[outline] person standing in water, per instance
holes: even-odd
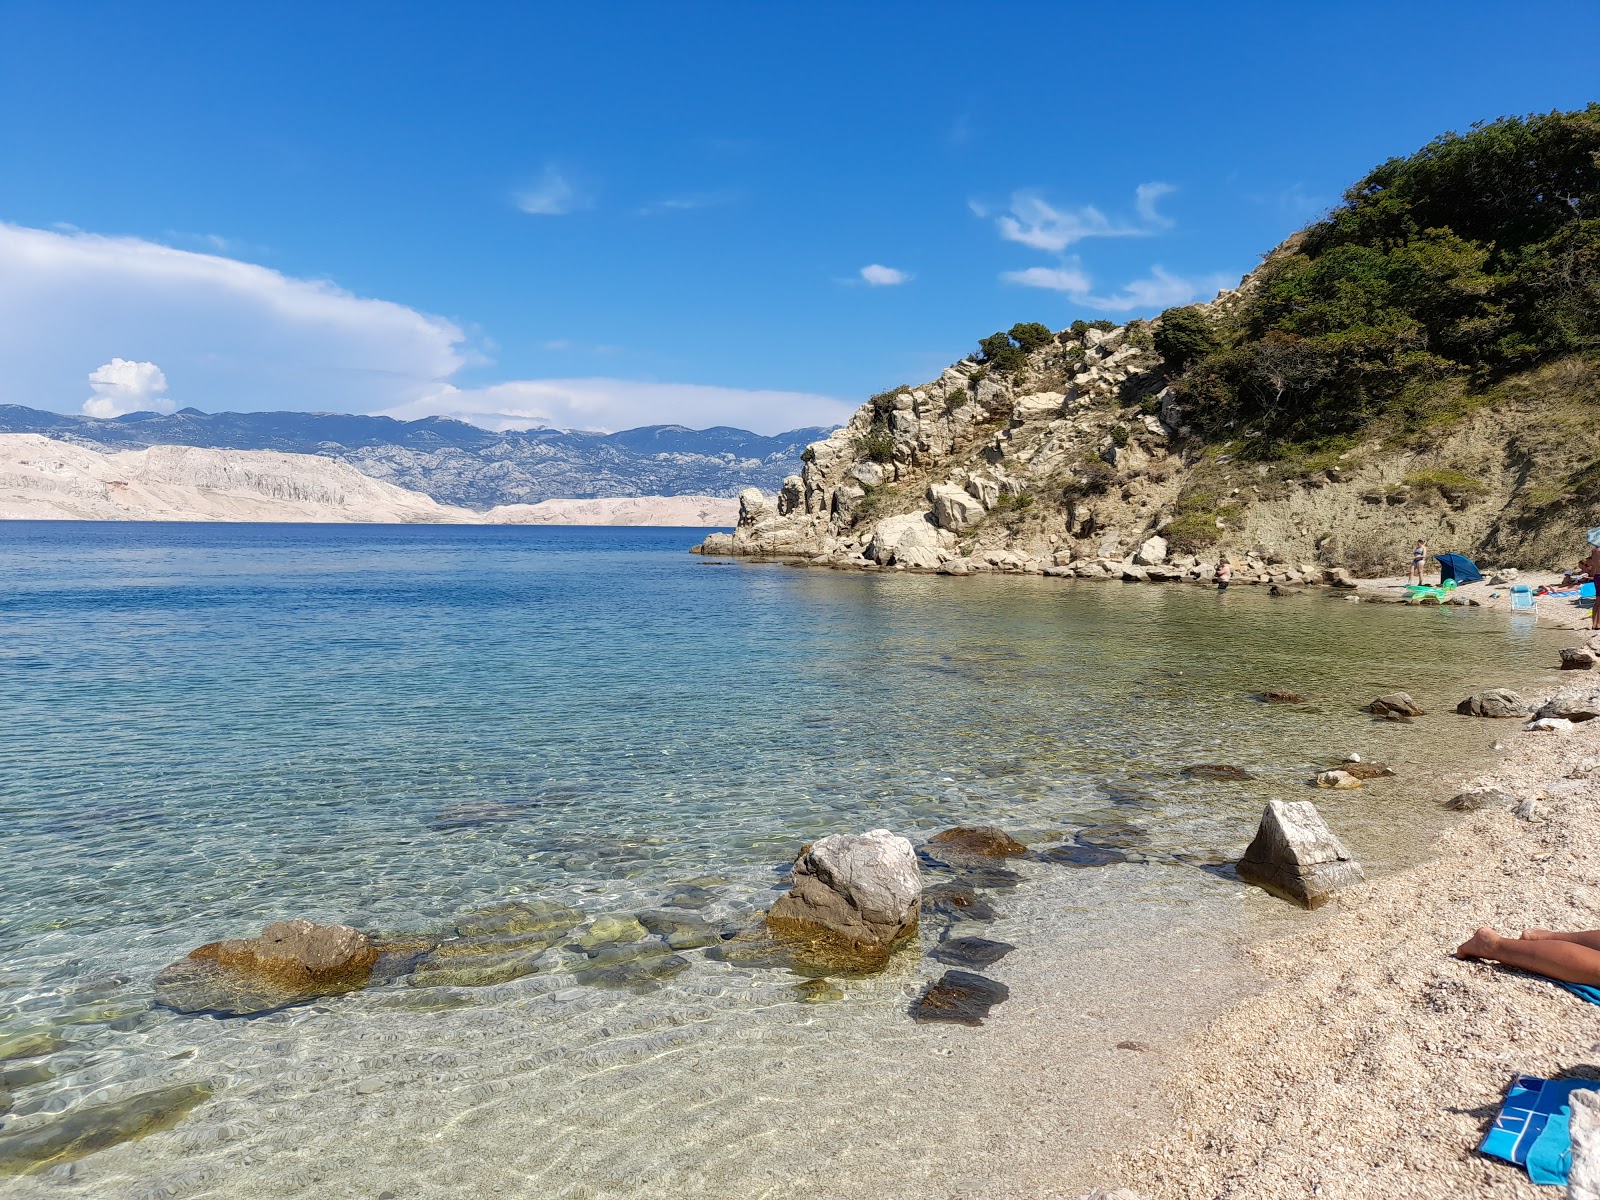
[[[1419,585],[1424,584],[1423,572],[1428,555],[1427,548],[1424,540],[1418,539],[1412,554],[1412,562],[1407,578],[1408,585],[1415,577],[1415,582]]]
[[[1214,578],[1219,593],[1227,590],[1233,571],[1231,563],[1227,557],[1223,556],[1220,560],[1214,572]]]

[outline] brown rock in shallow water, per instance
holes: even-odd
[[[1311,909],[1321,906],[1339,889],[1364,880],[1364,871],[1327,827],[1313,804],[1306,802],[1268,802],[1256,835],[1236,868],[1239,878]]]
[[[1009,990],[1004,984],[966,971],[950,970],[928,987],[911,1009],[911,1014],[917,1022],[947,1022],[979,1027],[993,1006],[1009,998]]]
[[[1361,779],[1345,770],[1339,769],[1319,771],[1314,781],[1316,787],[1326,789],[1351,789],[1363,786]]]
[[[977,827],[955,827],[934,835],[929,841],[929,846],[939,853],[994,858],[1016,857],[1026,853],[1027,847],[996,826],[981,826]]]
[[[1405,718],[1426,715],[1426,711],[1406,692],[1394,692],[1377,697],[1368,704],[1367,710],[1377,715],[1388,717]]]
[[[107,1103],[80,1106],[42,1123],[29,1123],[19,1129],[14,1121],[0,1135],[0,1175],[34,1174],[59,1164],[74,1161],[102,1149],[172,1127],[189,1111],[211,1095],[210,1089],[200,1085],[180,1085],[140,1093]]]
[[[1254,778],[1249,772],[1237,766],[1226,764],[1196,764],[1182,768],[1182,773],[1196,777],[1217,781],[1247,781]]]
[[[1259,693],[1258,698],[1268,704],[1303,704],[1308,702],[1308,697],[1295,691],[1286,689],[1268,689]]]
[[[1519,693],[1506,688],[1495,688],[1480,692],[1468,697],[1458,704],[1456,710],[1458,714],[1486,718],[1519,718],[1528,716],[1530,707]]]
[[[1394,776],[1395,772],[1385,764],[1361,762],[1344,762],[1337,769],[1359,780],[1366,780]]]
[[[156,1003],[183,1012],[212,1011],[238,1016],[266,1011],[314,998],[358,989],[367,983],[381,951],[363,933],[344,925],[318,925],[303,919],[268,924],[259,937],[210,943],[163,969],[155,978]]]

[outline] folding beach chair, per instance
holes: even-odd
[[[1535,609],[1537,603],[1536,599],[1530,587],[1524,584],[1513,585],[1510,590],[1512,610]]]

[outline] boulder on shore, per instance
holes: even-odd
[[[1580,686],[1559,691],[1543,704],[1533,715],[1540,719],[1551,718],[1564,719],[1575,723],[1591,720],[1600,717],[1600,686]]]
[[[1426,711],[1406,692],[1398,691],[1380,696],[1371,701],[1367,707],[1368,711],[1381,716],[1395,718],[1406,718],[1425,715]]]
[[[156,1002],[182,1012],[214,1011],[237,1016],[266,1011],[318,997],[356,990],[367,984],[381,952],[365,934],[346,925],[320,925],[301,919],[269,923],[258,937],[209,943],[162,969],[155,980]]]
[[[1560,670],[1593,670],[1599,657],[1593,649],[1588,646],[1564,648],[1560,651]]]
[[[1311,909],[1321,906],[1338,890],[1364,880],[1364,872],[1340,841],[1333,835],[1312,803],[1303,801],[1289,802],[1269,801],[1256,835],[1236,867],[1240,879]]]
[[[791,890],[776,902],[765,918],[769,930],[800,957],[822,963],[836,962],[845,969],[881,967],[893,951],[915,934],[922,895],[920,873],[912,842],[883,828],[858,835],[830,835],[805,848],[793,865]]]
[[[1507,688],[1492,688],[1469,696],[1458,704],[1456,710],[1458,714],[1486,718],[1523,718],[1529,714],[1530,706],[1519,693]]]

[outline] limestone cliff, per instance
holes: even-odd
[[[1225,553],[1250,581],[1314,582],[1336,567],[1374,575],[1403,572],[1413,541],[1424,537],[1433,550],[1461,550],[1490,565],[1540,566],[1575,558],[1585,525],[1600,524],[1600,514],[1549,504],[1545,486],[1600,454],[1600,434],[1591,418],[1600,390],[1600,372],[1590,360],[1566,359],[1509,382],[1452,421],[1398,444],[1379,432],[1342,453],[1248,462],[1230,444],[1204,440],[1196,431],[1153,346],[1159,321],[1064,332],[1007,372],[965,358],[928,383],[877,395],[842,428],[805,451],[803,472],[786,478],[775,498],[747,488],[735,532],[706,540],[704,553],[801,557],[829,565],[943,571],[1009,570],[1100,577],[1199,578]],[[1224,316],[1254,284],[1249,279],[1201,310]]]

